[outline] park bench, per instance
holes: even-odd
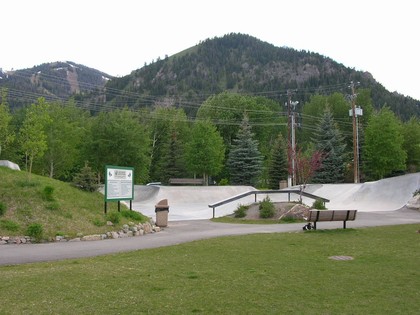
[[[307,220],[309,222],[308,225],[305,225],[304,230],[310,229],[312,228],[316,231],[316,222],[337,221],[343,221],[343,229],[346,229],[346,222],[355,220],[356,216],[357,210],[309,210],[309,216]],[[313,226],[311,226],[311,222],[314,222]]]
[[[204,184],[204,180],[201,178],[170,178],[169,180],[169,184],[172,185],[202,185]]]

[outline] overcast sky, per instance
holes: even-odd
[[[160,57],[169,56],[195,45],[208,38],[219,37],[232,32],[250,35],[279,47],[283,46],[320,53],[348,67],[370,72],[374,78],[388,89],[420,100],[420,44],[419,5],[417,0],[382,1],[360,0],[347,1],[335,0],[261,0],[257,1],[237,0],[169,0],[153,1],[117,0],[113,1],[103,0],[15,0],[1,2],[0,10],[1,14],[0,67],[6,70],[28,68],[48,62],[69,60],[117,76],[123,76]]]

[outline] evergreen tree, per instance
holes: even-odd
[[[364,167],[366,175],[370,175],[371,179],[378,180],[391,175],[395,172],[401,171],[406,169],[406,160],[407,156],[406,152],[403,148],[404,138],[402,134],[402,127],[400,122],[392,111],[386,106],[381,109],[379,113],[371,117],[365,130]]]
[[[316,172],[313,178],[313,182],[318,183],[339,183],[344,181],[345,160],[344,155],[345,146],[344,139],[340,131],[336,125],[332,114],[328,107],[324,111],[324,113],[320,122],[316,129],[314,143],[315,141],[316,151],[320,151],[323,157],[321,166]]]
[[[170,178],[178,178],[183,177],[186,171],[184,160],[184,147],[179,138],[179,132],[173,128],[171,135],[169,146],[169,153],[167,161],[166,170],[166,175],[165,180],[168,180]]]
[[[185,175],[186,169],[183,162],[184,154],[184,148],[189,132],[188,120],[183,110],[172,107],[158,107],[146,117],[152,118],[145,122],[149,127],[151,138],[151,154],[150,181],[156,181],[167,182],[169,178],[176,177],[181,177]]]
[[[258,149],[258,141],[253,139],[254,135],[251,130],[251,127],[249,123],[248,116],[245,114],[238,132],[237,138],[233,140],[233,144],[229,154],[228,165],[230,171],[231,181],[232,184],[241,185],[251,185],[253,186],[257,184],[259,176],[262,170],[262,156]]]
[[[286,156],[287,148],[283,137],[280,132],[276,139],[273,147],[271,153],[271,158],[269,163],[268,172],[268,187],[271,189],[279,189],[279,182],[282,180],[286,180],[288,175],[288,171],[287,154]]]

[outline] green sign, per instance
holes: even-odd
[[[132,200],[134,199],[134,168],[130,167],[111,166],[107,165],[105,168],[105,201]]]

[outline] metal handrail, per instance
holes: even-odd
[[[257,195],[262,194],[266,194],[287,193],[288,195],[288,202],[290,202],[290,194],[294,193],[300,195],[317,200],[318,199],[322,200],[325,206],[325,202],[329,202],[330,200],[325,198],[308,193],[303,191],[297,190],[253,190],[255,191],[250,191],[243,193],[237,195],[217,202],[212,204],[209,204],[208,207],[213,209],[213,218],[215,218],[215,208],[217,207],[231,202],[245,197],[250,195],[254,195],[254,199],[256,203],[257,199]]]

